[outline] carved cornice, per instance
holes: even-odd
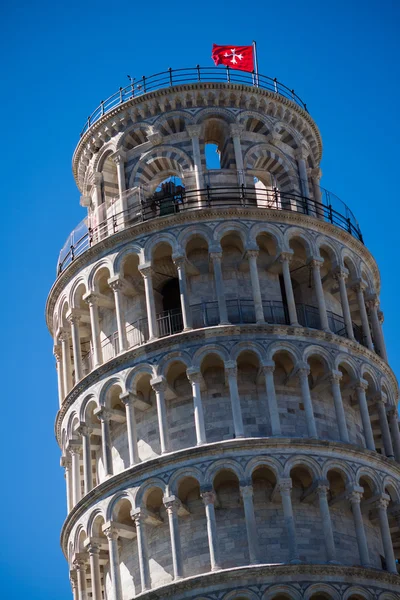
[[[109,251],[114,250],[124,242],[131,242],[139,236],[158,232],[167,228],[172,233],[174,228],[184,224],[209,220],[215,221],[229,218],[243,220],[244,218],[256,221],[264,221],[270,223],[280,223],[299,226],[320,234],[325,234],[346,245],[365,262],[373,275],[375,292],[379,295],[380,289],[380,276],[378,267],[372,255],[364,245],[348,233],[337,226],[322,221],[314,217],[291,211],[278,211],[270,209],[231,207],[218,209],[214,208],[203,208],[195,211],[186,211],[165,217],[159,217],[142,223],[138,223],[124,230],[114,234],[97,243],[75,259],[56,280],[51,289],[47,301],[45,314],[48,328],[52,333],[52,321],[55,304],[57,299],[71,279],[79,273],[82,268],[105,255]]]
[[[232,339],[236,336],[254,334],[258,337],[271,335],[295,337],[297,342],[299,336],[303,336],[303,341],[310,343],[317,341],[332,343],[347,347],[351,356],[358,356],[374,363],[379,370],[387,376],[397,396],[398,392],[398,383],[394,373],[387,363],[380,358],[376,353],[363,346],[355,341],[324,331],[286,325],[254,324],[246,325],[222,325],[192,330],[157,339],[137,347],[128,350],[103,364],[89,373],[79,381],[65,398],[57,414],[55,424],[55,436],[61,448],[61,427],[63,419],[69,408],[79,396],[87,391],[89,387],[101,380],[105,376],[110,375],[120,370],[122,364],[124,368],[129,368],[137,361],[154,353],[168,349],[176,344],[208,340],[210,330],[214,338],[227,338]]]
[[[228,453],[231,458],[238,459],[245,456],[249,462],[252,457],[251,451],[256,452],[258,457],[285,456],[287,461],[293,455],[323,458],[330,460],[334,451],[337,459],[364,465],[378,473],[389,474],[397,479],[400,477],[400,464],[366,448],[361,448],[337,441],[319,440],[311,438],[283,438],[245,438],[219,441],[200,446],[195,446],[155,457],[130,467],[119,473],[110,477],[95,487],[74,506],[64,522],[61,533],[61,546],[65,555],[68,543],[68,539],[74,526],[83,515],[101,499],[107,497],[123,488],[139,486],[150,477],[160,476],[166,472],[172,474],[173,469],[178,469],[189,461],[193,464],[203,461],[216,460],[221,457],[226,457]],[[287,482],[285,477],[282,481]],[[360,488],[354,486],[355,490]]]

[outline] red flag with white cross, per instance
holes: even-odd
[[[228,66],[233,69],[238,69],[250,72],[254,72],[254,63],[253,46],[242,46],[224,45],[222,46],[213,44],[212,53],[212,57],[216,66],[222,64]]]

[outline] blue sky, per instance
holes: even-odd
[[[367,244],[379,263],[383,282],[381,297],[389,356],[394,370],[399,373],[397,300],[399,292],[397,245],[398,241],[398,161],[399,43],[396,35],[400,9],[398,2],[361,0],[327,2],[288,0],[284,3],[268,2],[178,2],[96,2],[4,2],[0,7],[2,64],[1,89],[2,184],[1,255],[3,259],[3,355],[2,433],[0,437],[2,541],[0,548],[0,578],[3,597],[36,600],[71,598],[66,564],[59,548],[59,533],[65,514],[64,481],[52,428],[57,408],[56,381],[51,340],[44,323],[44,302],[54,280],[58,253],[69,232],[84,216],[71,172],[71,158],[85,119],[99,102],[127,83],[127,74],[140,76],[174,68],[211,64],[211,43],[242,45],[257,39],[260,72],[286,83],[304,99],[324,136],[323,184],[349,204],[359,221]]]

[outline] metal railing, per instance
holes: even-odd
[[[252,299],[235,298],[226,300],[228,319],[231,324],[251,324],[256,322],[254,303]],[[193,330],[219,325],[219,310],[217,301],[212,301],[191,305],[191,310]],[[183,318],[180,308],[160,313],[156,316],[159,337],[166,337],[183,331]],[[282,301],[263,301],[264,318],[267,324],[282,325],[290,325],[287,307]],[[140,346],[149,340],[148,318],[142,318],[127,326],[127,332],[128,349]],[[309,305],[297,304],[296,306],[298,321],[302,327],[313,329],[321,329],[318,308]],[[120,350],[118,332],[114,333],[102,341],[103,363],[117,356]],[[338,336],[347,337],[346,327],[343,317],[327,310],[329,329]],[[86,376],[93,368],[93,354],[91,350],[83,358],[83,371]],[[366,345],[360,327],[353,323],[353,331],[355,339],[359,344]]]
[[[134,98],[159,89],[186,84],[195,84],[201,82],[223,82],[256,87],[270,91],[291,100],[308,112],[306,104],[297,96],[294,91],[277,80],[264,75],[251,73],[236,69],[232,69],[228,66],[224,68],[218,67],[202,67],[198,65],[194,68],[179,69],[175,70],[171,68],[166,71],[149,76],[144,76],[130,79],[130,84],[124,87],[120,87],[118,91],[106,99],[101,101],[99,105],[87,118],[85,125],[80,134],[81,138],[87,132],[92,125],[98,121],[101,117],[125,102]]]
[[[149,198],[144,199],[142,194],[136,195],[137,199],[127,210],[113,214],[98,223],[93,227],[88,226],[88,219],[83,220],[69,236],[60,253],[57,269],[58,275],[78,256],[98,242],[137,223],[160,217],[176,214],[188,210],[197,210],[207,208],[221,208],[234,207],[268,209],[296,212],[318,218],[325,222],[329,222],[341,228],[363,243],[363,239],[359,225],[353,214],[344,203],[336,204],[342,211],[336,210],[332,204],[320,203],[296,193],[280,191],[276,189],[270,190],[263,190],[242,186],[236,187],[208,187],[203,189],[184,190],[177,194],[173,194],[160,199]],[[322,196],[323,200],[331,200],[328,192]],[[134,194],[138,194],[137,188]]]

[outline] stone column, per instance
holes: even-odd
[[[318,482],[317,492],[319,501],[319,506],[326,551],[328,563],[336,562],[336,552],[331,519],[327,496],[329,488],[329,481],[325,480],[322,480]]]
[[[342,378],[342,373],[339,371],[332,371],[330,379],[331,380],[332,392],[335,408],[340,440],[347,443],[349,442],[349,437],[347,428],[346,417],[344,409],[340,386],[340,382]]]
[[[244,431],[238,387],[237,378],[237,365],[235,361],[227,361],[225,364],[225,371],[228,381],[232,410],[234,429],[236,438],[240,438],[244,437]]]
[[[361,564],[365,567],[369,567],[369,555],[367,542],[365,534],[363,519],[360,506],[361,498],[362,500],[363,491],[361,487],[355,486],[350,492],[348,496],[351,505],[356,533],[357,542]]]
[[[80,465],[80,456],[81,444],[76,440],[71,440],[68,445],[68,447],[71,457],[72,479],[72,498],[74,507],[80,500],[81,498],[81,488]]]
[[[384,399],[381,395],[376,401],[376,406],[379,418],[380,426],[382,437],[383,444],[386,457],[394,459],[394,454],[392,442],[386,411],[386,407]]]
[[[61,342],[62,348],[63,380],[63,388],[66,396],[70,392],[73,386],[72,377],[72,370],[70,348],[70,337],[68,332],[64,329],[62,329],[59,335],[59,338]]]
[[[131,512],[131,516],[134,521],[136,527],[138,555],[141,584],[141,591],[144,592],[152,587],[151,586],[148,558],[147,542],[145,528],[145,517],[143,509],[137,508]]]
[[[62,364],[62,350],[60,344],[55,344],[53,350],[56,361],[57,378],[58,386],[59,406],[61,407],[65,396],[64,389],[63,377]]]
[[[390,408],[388,414],[390,422],[390,426],[394,451],[395,458],[397,462],[400,462],[400,439],[399,424],[397,407],[395,406]]]
[[[112,155],[112,158],[117,167],[117,173],[118,187],[121,201],[125,193],[126,189],[125,166],[126,156],[125,152],[121,149]],[[121,205],[121,209],[124,210],[126,209],[126,206]]]
[[[77,556],[74,560],[74,565],[76,570],[77,576],[78,592],[78,596],[79,600],[88,600],[87,590],[86,579],[86,574],[87,566],[85,560]]]
[[[187,285],[186,271],[185,267],[186,261],[186,257],[182,256],[174,256],[173,261],[177,269],[178,278],[180,293],[180,299],[182,314],[184,329],[186,331],[192,329],[192,322],[191,309],[189,303],[189,299]]]
[[[236,166],[238,172],[238,176],[239,186],[244,185],[245,182],[244,177],[244,169],[242,149],[240,139],[241,134],[243,130],[243,126],[240,124],[230,124],[230,132],[233,142],[235,158]]]
[[[98,209],[103,202],[101,186],[103,181],[103,174],[96,172],[92,174],[92,188],[93,192],[92,201],[94,205],[95,209]]]
[[[362,326],[363,335],[366,341],[367,346],[372,352],[374,349],[367,314],[365,303],[364,294],[364,286],[360,283],[359,283],[353,288],[357,296],[357,298]]]
[[[168,436],[167,417],[165,403],[165,391],[167,387],[167,383],[164,377],[160,377],[154,378],[149,382],[155,392],[156,398],[158,421],[160,441],[161,453],[163,454],[168,452]]]
[[[325,331],[330,331],[325,300],[324,292],[322,284],[320,269],[323,263],[324,262],[313,258],[310,262],[312,267],[314,284],[315,288],[320,319],[321,329]]]
[[[105,476],[109,476],[113,475],[113,465],[111,449],[110,422],[110,414],[105,408],[95,409],[95,414],[99,419],[101,423],[101,435],[102,449],[103,465],[105,473]]]
[[[280,260],[282,267],[282,271],[286,296],[289,317],[290,325],[295,326],[299,326],[295,302],[290,274],[290,269],[289,264],[293,254],[287,253],[281,253]]]
[[[134,395],[129,391],[120,395],[120,399],[125,405],[127,427],[128,445],[129,451],[130,467],[140,462],[138,450],[137,435],[137,431],[135,414],[134,401]]]
[[[89,307],[91,328],[92,335],[93,357],[93,368],[96,368],[102,364],[103,362],[102,350],[100,338],[100,328],[98,308],[98,300],[97,296],[93,293],[88,293],[82,298],[87,302]]]
[[[126,332],[126,325],[125,312],[123,308],[123,301],[122,299],[124,282],[119,277],[109,278],[108,283],[111,289],[113,290],[115,306],[118,335],[119,345],[119,353],[126,351],[128,348],[128,344]]]
[[[365,438],[366,446],[369,450],[375,451],[375,444],[371,425],[367,401],[365,392],[368,387],[368,382],[362,378],[358,383],[356,387],[358,400]]]
[[[75,371],[75,383],[81,380],[83,376],[82,353],[81,354],[80,334],[79,325],[81,318],[79,315],[75,314],[71,311],[67,317],[67,319],[71,326],[72,344],[73,352],[73,356]]]
[[[70,453],[68,450],[65,455],[61,457],[60,464],[64,469],[65,474],[67,498],[67,510],[68,514],[71,510],[73,505],[73,499],[71,469],[71,458]]]
[[[181,551],[180,537],[179,533],[178,512],[177,512],[181,502],[174,496],[169,496],[171,497],[164,498],[163,502],[167,512],[168,516],[170,533],[173,565],[174,577],[174,581],[183,577],[183,569]]]
[[[268,408],[270,418],[271,426],[271,431],[272,435],[281,435],[281,426],[280,422],[278,405],[276,397],[273,373],[275,369],[275,364],[273,360],[267,363],[263,363],[262,368],[263,373],[265,377],[266,392],[267,396]]]
[[[89,558],[91,578],[92,596],[92,600],[102,600],[102,593],[101,578],[99,557],[100,553],[100,548],[97,544],[92,541],[91,540],[87,547]]]
[[[377,352],[382,359],[386,362],[388,362],[388,358],[381,324],[378,316],[379,302],[376,296],[374,296],[368,300],[368,305],[370,312],[372,329],[375,346]]]
[[[73,600],[79,600],[78,595],[78,591],[77,572],[74,566],[73,568],[70,569],[70,580],[73,597]]]
[[[347,292],[346,281],[348,275],[343,270],[339,270],[334,274],[338,282],[343,316],[345,323],[347,337],[352,340],[354,340],[354,335],[352,321]]]
[[[300,384],[302,397],[303,402],[306,416],[308,435],[312,438],[318,438],[317,432],[313,409],[312,401],[309,387],[308,376],[310,372],[309,364],[301,363],[298,369],[298,376]]]
[[[139,270],[144,279],[145,292],[147,315],[149,334],[149,341],[151,341],[158,338],[158,326],[156,316],[154,293],[152,279],[152,269],[150,263],[146,263],[145,265],[140,265]]]
[[[301,149],[297,151],[295,156],[297,160],[298,167],[301,185],[302,193],[305,198],[310,198],[310,194],[309,187],[307,169],[304,151]]]
[[[251,282],[253,297],[255,311],[256,323],[263,323],[265,322],[263,306],[261,294],[259,278],[258,271],[257,260],[259,252],[258,250],[250,250],[250,249],[246,251],[246,255],[249,263],[250,271]]]
[[[186,129],[188,134],[191,139],[192,143],[193,158],[195,169],[196,187],[200,190],[204,189],[204,183],[201,156],[199,139],[201,134],[201,125],[190,125],[186,127]]]
[[[218,540],[214,505],[216,497],[214,491],[203,491],[201,494],[205,508],[207,525],[207,529],[208,541],[210,556],[211,571],[215,571],[220,569],[219,561]]]
[[[387,570],[392,573],[397,574],[398,572],[393,547],[389,524],[387,513],[387,508],[391,499],[387,494],[383,494],[376,503],[375,507],[378,513],[383,547]]]
[[[91,446],[90,438],[92,430],[83,423],[80,426],[78,430],[82,437],[83,453],[84,480],[84,490],[86,495],[91,491],[92,487],[93,478],[92,477],[92,469]]]
[[[289,554],[289,563],[300,563],[298,552],[297,539],[293,514],[291,496],[292,482],[290,478],[279,480],[277,485],[280,493],[282,502],[285,526],[288,538]]]
[[[250,560],[250,564],[259,564],[259,555],[258,534],[254,511],[253,496],[253,488],[251,484],[249,484],[240,487],[240,491],[243,502],[245,517],[246,529]]]
[[[225,325],[229,324],[226,301],[225,294],[225,288],[223,280],[221,264],[222,252],[210,252],[209,256],[212,262],[213,266],[214,275],[216,290],[219,312],[219,319],[221,325]]]
[[[194,411],[194,417],[196,434],[197,446],[206,443],[206,436],[205,427],[200,385],[201,378],[201,374],[196,368],[189,368],[186,372],[190,383],[191,383],[192,388]]]
[[[109,547],[109,562],[111,579],[112,589],[112,600],[122,600],[123,595],[122,590],[120,571],[120,565],[118,543],[118,533],[112,525],[105,524],[107,525],[103,527],[103,531],[107,538]]]
[[[322,204],[322,197],[320,185],[320,181],[322,173],[320,168],[316,168],[311,171],[312,179],[314,196],[314,200],[316,205],[317,218],[324,219],[324,210]]]

